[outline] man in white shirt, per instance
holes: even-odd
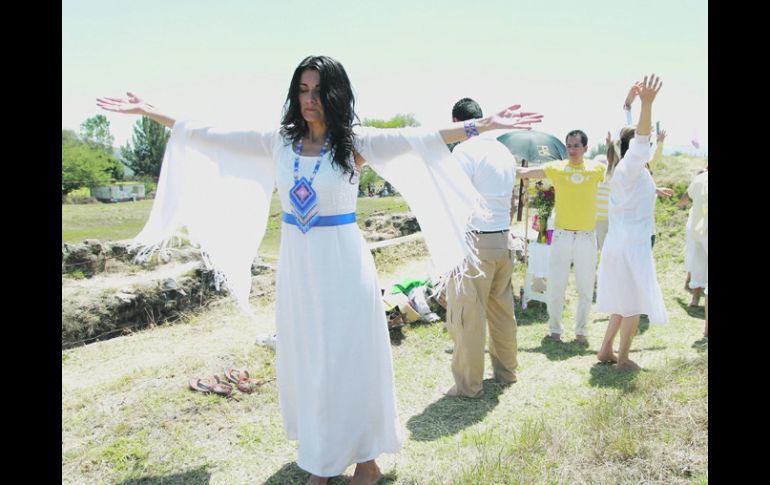
[[[516,382],[517,352],[516,332],[517,328],[513,305],[512,275],[514,259],[513,241],[509,230],[513,212],[513,192],[515,184],[515,159],[505,146],[492,137],[474,137],[455,146],[453,153],[479,193],[483,196],[492,216],[487,221],[474,216],[468,231],[472,232],[481,266],[463,279],[459,288],[450,277],[447,289],[447,328],[454,342],[453,358],[451,368],[456,384],[441,391],[450,396],[480,397],[483,391],[485,334],[487,322],[490,330],[489,349],[495,380],[505,384]],[[463,98],[454,105],[452,112],[453,122],[482,118],[483,114],[479,104],[469,98]]]

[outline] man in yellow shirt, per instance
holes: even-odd
[[[584,160],[584,155],[587,150],[587,135],[580,130],[573,130],[565,136],[568,159],[550,162],[540,167],[521,168],[516,171],[521,178],[549,178],[555,187],[555,228],[550,249],[548,279],[548,305],[550,337],[559,342],[563,333],[562,316],[570,266],[574,263],[576,284],[579,297],[575,331],[576,341],[583,346],[588,346],[587,333],[587,323],[592,301],[597,259],[597,246],[595,229],[597,217],[597,193],[599,183],[603,181],[605,168],[602,164],[591,160]]]

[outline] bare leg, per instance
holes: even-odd
[[[692,290],[689,286],[689,285],[691,278],[691,273],[689,272],[688,271],[687,275],[684,287],[685,287],[685,290],[689,292],[692,292]]]
[[[369,461],[357,464],[352,480],[350,482],[351,485],[373,485],[379,481],[383,476],[374,459]]]
[[[705,320],[704,337],[708,337],[708,295],[706,295],[705,300]]]
[[[614,339],[618,332],[619,331],[622,317],[618,314],[612,314],[610,318],[602,345],[597,355],[597,359],[601,362],[613,362],[617,363],[618,359],[616,355],[613,352],[613,347]]]
[[[629,359],[629,354],[631,343],[639,325],[640,315],[636,315],[628,317],[623,317],[620,324],[620,339],[617,370],[636,370],[641,368],[637,364]]]
[[[699,303],[699,299],[700,299],[703,288],[701,287],[697,287],[699,288],[694,288],[692,291],[692,297],[691,301],[689,305],[691,307],[697,307]]]

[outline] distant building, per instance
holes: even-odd
[[[103,202],[118,202],[145,199],[145,187],[143,183],[127,183],[123,184],[117,184],[98,186],[90,188],[91,197]]]

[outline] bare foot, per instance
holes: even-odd
[[[311,474],[306,483],[306,485],[325,485],[328,483],[329,477],[321,477],[314,475]]]
[[[478,395],[474,396],[468,396],[459,392],[454,384],[453,386],[449,387],[440,388],[439,390],[443,395],[451,397],[455,397],[476,398],[480,398],[483,394],[483,389],[479,391]]]
[[[617,355],[615,353],[611,352],[609,354],[601,353],[601,352],[597,354],[597,360],[602,363],[617,363],[618,361]]]
[[[618,363],[616,367],[616,370],[620,372],[633,371],[641,370],[642,369],[639,365],[634,362],[630,360],[626,360],[628,361],[622,363]]]
[[[454,385],[452,386],[440,388],[440,390],[441,394],[452,397],[456,397],[460,395],[455,386]]]
[[[509,385],[517,382],[517,377],[514,371],[513,376],[513,377],[511,381],[507,381],[500,379],[498,379],[494,372],[490,372],[486,374],[486,378],[489,379],[495,380],[497,382],[502,385]]]
[[[367,462],[357,464],[353,477],[349,483],[352,485],[375,485],[383,476],[379,468],[374,460],[371,460]]]

